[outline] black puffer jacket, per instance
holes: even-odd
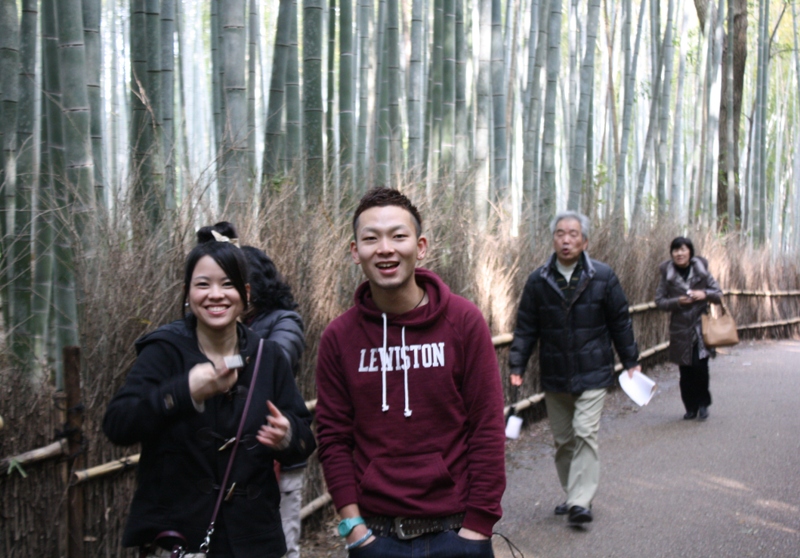
[[[297,312],[283,309],[277,309],[270,312],[259,314],[247,323],[251,330],[264,339],[276,342],[282,348],[290,363],[293,373],[296,378],[300,365],[300,360],[305,347],[304,332],[304,327],[301,316]],[[307,463],[303,462],[288,466],[283,466],[280,470],[285,471],[305,468]]]
[[[150,544],[161,530],[176,530],[187,538],[190,552],[197,552],[210,521],[224,473],[230,459],[231,445],[223,443],[236,435],[255,367],[259,337],[241,324],[238,328],[240,354],[247,365],[240,371],[234,389],[206,400],[204,412],[198,412],[190,398],[188,373],[196,364],[210,362],[200,351],[190,317],[164,326],[138,340],[136,344],[138,356],[122,387],[109,404],[103,422],[103,430],[112,442],[119,445],[141,444],[141,456],[137,473],[137,486],[123,536],[123,547]],[[273,466],[273,459],[287,465],[305,460],[316,447],[310,427],[312,418],[296,386],[284,353],[276,343],[265,340],[260,366],[242,437],[231,471],[229,486],[236,483],[231,495],[221,506],[211,546],[212,552],[227,549],[235,557],[277,557],[285,555],[285,547],[279,511],[280,497]],[[256,433],[265,420],[267,399],[272,401],[291,422],[292,437],[288,448],[278,451],[264,446],[255,439]]]
[[[259,314],[247,322],[248,327],[262,338],[274,341],[280,345],[289,360],[293,372],[296,376],[302,354],[305,348],[304,333],[304,326],[301,316],[296,312],[289,310],[278,309]]]
[[[541,341],[540,348],[541,389],[548,392],[580,393],[585,390],[609,387],[615,382],[613,344],[625,369],[635,366],[638,359],[638,349],[634,338],[627,300],[619,282],[612,269],[604,263],[591,259],[584,253],[582,257],[583,269],[571,303],[567,302],[553,276],[555,253],[546,265],[535,270],[529,277],[521,298],[509,359],[510,373],[522,375],[537,341]]]

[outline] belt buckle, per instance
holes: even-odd
[[[403,522],[410,518],[400,517],[395,517],[393,522],[394,522],[395,533],[398,539],[403,540],[409,540],[418,537],[423,533],[412,534],[414,533],[406,533],[403,528]]]

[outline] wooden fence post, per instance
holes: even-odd
[[[66,431],[68,435],[69,460],[68,493],[67,503],[68,509],[68,530],[69,534],[68,551],[67,558],[83,558],[83,551],[84,533],[83,529],[84,517],[84,495],[83,486],[71,483],[72,471],[83,469],[86,461],[83,449],[83,440],[82,425],[84,412],[81,393],[81,380],[80,347],[71,346],[63,348],[64,378],[67,414],[66,421]]]
[[[57,554],[59,558],[64,558],[68,556],[69,536],[69,518],[68,505],[66,503],[59,505],[56,530],[57,536]],[[53,396],[54,408],[54,420],[58,428],[62,428],[66,425],[67,417],[66,408],[67,410],[66,395],[63,391],[56,391]],[[69,465],[66,460],[62,460],[59,464],[57,470],[58,470],[63,489],[66,490],[69,485],[70,477]],[[67,445],[64,453],[65,457],[69,455],[69,449]]]

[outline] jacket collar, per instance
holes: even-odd
[[[577,299],[580,294],[585,288],[588,283],[594,276],[596,272],[591,259],[585,250],[581,255],[582,270],[580,280],[577,286],[573,300]],[[557,284],[554,276],[555,264],[557,256],[554,252],[542,270],[542,276],[546,281],[560,296],[564,296]]]
[[[691,258],[689,265],[691,268],[691,272],[686,282],[690,284],[697,282],[702,277],[706,276],[708,272],[703,260],[696,256]],[[676,282],[679,280],[684,281],[677,269],[672,260],[668,260],[666,270],[666,280],[669,282]]]

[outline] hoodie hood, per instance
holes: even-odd
[[[451,292],[448,286],[434,273],[424,268],[416,268],[415,277],[417,284],[424,289],[429,299],[428,304],[402,314],[385,314],[390,325],[404,327],[411,327],[418,328],[427,327],[441,316],[451,297]],[[365,281],[357,288],[354,298],[355,306],[365,319],[372,321],[379,322],[383,320],[384,313],[379,310],[372,297],[369,282]]]
[[[138,339],[135,343],[136,354],[139,355],[145,346],[156,341],[165,341],[174,345],[184,351],[191,353],[201,354],[198,343],[195,329],[196,319],[192,314],[188,314],[184,319],[180,319],[162,326]],[[237,330],[239,342],[239,351],[245,355],[247,347],[247,331],[244,325],[237,323]]]
[[[402,314],[388,314],[378,309],[372,297],[369,282],[365,281],[357,289],[355,295],[355,305],[358,311],[367,321],[383,323],[383,345],[380,351],[381,359],[382,393],[381,409],[385,414],[389,409],[387,402],[387,371],[391,369],[392,356],[387,340],[389,327],[401,327],[401,342],[400,351],[404,356],[408,349],[406,342],[406,329],[428,328],[441,317],[451,297],[451,290],[435,273],[423,268],[415,268],[415,280],[428,296],[428,304],[411,310]],[[405,408],[403,414],[407,418],[413,414],[410,406],[408,380],[410,359],[403,357],[402,362],[404,381]]]

